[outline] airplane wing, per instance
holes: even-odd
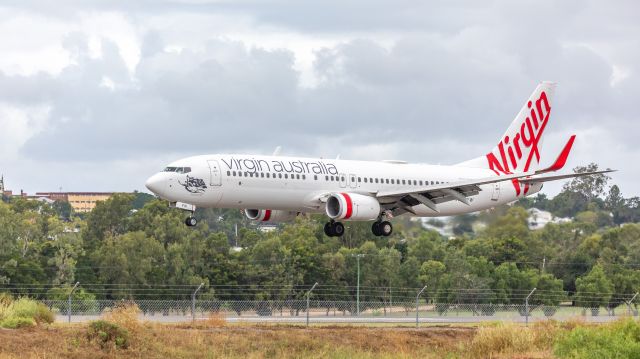
[[[468,197],[476,195],[482,190],[481,185],[516,180],[521,183],[528,184],[551,181],[610,172],[614,170],[608,170],[589,172],[537,177],[541,174],[558,171],[564,167],[575,138],[573,134],[556,160],[551,166],[541,170],[519,173],[493,176],[484,178],[459,181],[413,188],[409,191],[381,191],[374,194],[387,209],[392,209],[399,214],[406,212],[414,213],[411,207],[422,204],[438,213],[437,204],[455,200],[470,205]]]

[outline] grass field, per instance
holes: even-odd
[[[570,322],[541,321],[526,327],[517,324],[485,323],[480,326],[433,326],[418,328],[395,326],[335,326],[327,325],[310,327],[286,325],[229,324],[221,316],[194,323],[168,324],[139,322],[137,307],[123,307],[106,314],[103,320],[79,324],[51,324],[43,323],[18,329],[0,329],[0,359],[5,358],[416,358],[572,358],[633,357],[632,353],[640,353],[640,325],[631,319],[603,325],[595,325],[576,321]]]

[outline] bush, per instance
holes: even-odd
[[[10,317],[31,318],[38,324],[45,323],[51,324],[55,319],[54,314],[43,304],[34,300],[26,298],[22,298],[10,304]]]
[[[0,327],[4,328],[15,329],[33,327],[36,325],[36,321],[32,318],[20,317],[9,317],[0,323]]]
[[[8,304],[0,303],[0,327],[13,328],[18,328],[26,326],[32,326],[27,323],[33,323],[33,325],[45,323],[50,324],[55,320],[54,314],[43,304],[31,299],[26,298],[22,298]]]
[[[113,346],[118,349],[126,349],[129,345],[129,332],[125,329],[116,324],[101,320],[91,322],[87,330],[87,337],[89,341],[97,341],[102,349],[104,349]]]
[[[631,319],[626,319],[611,324],[592,327],[577,327],[565,334],[560,336],[556,342],[554,349],[555,354],[561,358],[640,358],[640,324]]]

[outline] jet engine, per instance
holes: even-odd
[[[338,220],[348,220],[361,221],[376,220],[381,212],[380,204],[376,198],[364,195],[352,193],[333,193],[328,197],[326,205],[326,213],[331,219]]]
[[[246,217],[251,220],[262,222],[286,222],[294,220],[298,213],[294,211],[271,210],[265,209],[245,209],[244,212]]]

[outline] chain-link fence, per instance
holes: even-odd
[[[363,322],[415,322],[457,323],[502,320],[519,322],[546,318],[560,320],[582,317],[591,321],[608,321],[623,316],[638,316],[638,308],[631,304],[624,304],[615,308],[595,307],[588,308],[565,305],[552,306],[517,304],[428,303],[412,301],[395,302],[367,301],[289,300],[274,301],[244,300],[74,300],[70,301],[56,300],[43,300],[41,301],[59,315],[59,320],[81,321],[94,319],[118,305],[135,303],[141,311],[141,319],[153,321],[176,322],[207,318],[213,316],[221,317],[229,321],[266,322],[305,322],[308,316],[310,322],[344,323]]]

